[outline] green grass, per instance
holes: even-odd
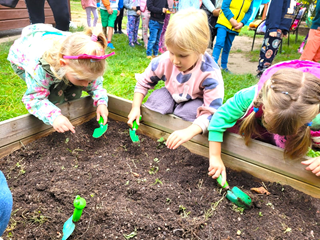
[[[134,88],[136,83],[135,74],[144,72],[150,61],[146,57],[145,49],[141,47],[130,48],[128,44],[128,37],[124,34],[117,34],[113,36],[113,43],[115,47],[115,54],[107,59],[107,68],[104,77],[104,87],[108,93],[130,100],[133,100]],[[0,79],[1,83],[0,88],[0,121],[2,121],[28,113],[24,105],[21,100],[23,95],[26,90],[26,86],[25,82],[15,75],[7,59],[9,49],[13,42],[0,43]],[[251,74],[238,75],[234,74],[232,75],[223,73],[223,77],[225,86],[225,97],[224,102],[235,94],[239,90],[253,85],[257,83],[257,79]],[[294,36],[291,36],[290,47],[287,47],[286,40],[283,47],[284,53],[276,55],[275,62],[298,58],[301,56],[297,53],[297,49],[304,38],[300,36],[297,44],[294,44]],[[72,14],[80,14],[85,16],[85,12],[82,8],[79,1],[71,1]],[[252,61],[257,62],[259,57],[259,50],[248,52],[241,51]],[[247,36],[253,33],[244,28],[241,34]],[[85,26],[81,26],[76,29],[72,29],[72,31],[82,31]],[[123,29],[126,29],[127,18],[124,16]],[[157,90],[165,85],[162,81],[156,87]],[[152,91],[149,90],[148,97]]]

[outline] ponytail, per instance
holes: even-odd
[[[305,155],[312,143],[311,138],[310,127],[306,126],[302,126],[299,130],[296,135],[292,136],[288,136],[285,145],[284,151],[284,155],[288,157],[293,159],[301,157]]]
[[[85,33],[85,34],[89,36],[89,37],[96,36],[96,42],[98,42],[104,50],[106,49],[107,45],[107,41],[104,34],[96,28],[88,28]]]

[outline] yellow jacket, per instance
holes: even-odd
[[[238,21],[238,23],[242,21],[245,25],[247,21],[250,17],[252,13],[252,8],[250,8],[251,4],[252,4],[253,0],[224,0],[222,7],[222,12],[221,10],[218,18],[217,23],[224,26],[233,31],[239,32],[242,30],[240,29],[236,30],[234,29],[229,21],[232,17]],[[245,16],[248,12],[250,16]],[[229,6],[226,8],[227,4]],[[244,22],[241,20],[245,20],[245,22]]]

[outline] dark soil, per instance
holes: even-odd
[[[274,183],[263,182],[247,174],[228,170],[228,181],[231,186],[237,186],[250,194],[255,203],[252,209],[246,210],[236,207],[224,197],[224,193],[217,185],[216,181],[207,176],[208,159],[191,153],[185,147],[180,147],[176,150],[169,150],[162,144],[150,138],[140,135],[140,145],[132,143],[128,131],[128,126],[124,123],[109,120],[109,128],[105,135],[98,139],[92,138],[92,132],[99,126],[94,119],[76,128],[76,134],[68,133],[63,134],[55,133],[36,141],[0,160],[0,168],[6,176],[13,195],[14,203],[10,224],[3,236],[4,239],[61,239],[63,224],[73,213],[73,200],[77,194],[86,199],[87,206],[70,239],[219,239],[320,239],[319,221],[320,199],[313,198],[290,187]],[[264,186],[271,194],[267,196],[250,192],[250,188]]]

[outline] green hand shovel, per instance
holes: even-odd
[[[86,202],[84,198],[82,198],[78,195],[77,195],[74,201],[74,206],[75,208],[72,216],[64,223],[63,228],[63,235],[62,240],[66,240],[73,232],[75,228],[75,222],[79,221],[83,210],[86,205]]]
[[[229,189],[227,192],[226,198],[230,201],[232,202],[239,207],[245,208],[246,209],[250,209],[252,206],[252,201],[250,197],[237,187],[236,186],[234,187],[230,190],[229,184],[226,182],[223,187],[222,184],[222,175],[220,175],[217,179],[218,184],[224,189]]]
[[[95,129],[92,136],[95,138],[99,138],[100,137],[106,132],[108,128],[108,124],[104,125],[103,126],[104,121],[103,117],[100,116],[100,118],[98,122],[100,126],[100,127]]]
[[[132,129],[129,129],[129,131],[130,137],[133,142],[139,142],[139,137],[136,133],[136,129],[137,131],[139,126],[136,122],[136,120],[134,120],[133,123]],[[141,120],[142,116],[141,117],[140,115],[139,120]]]

